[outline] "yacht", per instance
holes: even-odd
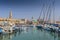
[[[15,24],[10,23],[6,22],[2,23],[4,24],[3,27],[3,33],[13,33],[13,29],[14,31],[13,27],[15,27]]]

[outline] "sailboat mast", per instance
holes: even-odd
[[[53,23],[55,23],[55,12],[54,14],[55,8],[55,0],[53,0]]]

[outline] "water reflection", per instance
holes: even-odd
[[[14,36],[15,37],[18,35],[16,34],[20,35],[21,31],[20,30],[18,31],[13,32],[15,33],[9,34],[0,34],[0,40],[12,40]]]
[[[2,40],[3,38],[2,34],[1,36],[0,34],[0,39]]]
[[[3,34],[5,35],[1,34],[0,36],[0,40],[16,40],[13,38],[19,39],[18,40],[22,39],[20,40],[23,40],[22,38],[25,37],[25,39],[24,40],[27,39],[26,40],[31,38],[26,38],[30,36],[33,40],[35,40],[33,38],[37,39],[38,40],[60,40],[60,33],[52,32],[46,31],[42,29],[35,29],[32,27],[28,27],[27,30],[21,31],[23,30],[19,30],[21,29],[15,31],[14,33],[10,34]],[[34,30],[33,31],[33,29],[34,29]],[[22,37],[22,36],[23,36],[24,37]],[[20,38],[18,38],[18,37],[19,37]]]
[[[58,40],[60,40],[60,33],[58,33]]]

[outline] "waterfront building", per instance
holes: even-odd
[[[12,15],[12,11],[10,11],[9,16],[8,18],[0,18],[0,24],[3,22],[7,21],[7,22],[16,24],[17,23],[22,24],[26,24],[27,20],[28,19],[14,19]]]

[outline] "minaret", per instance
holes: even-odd
[[[12,11],[10,11],[9,16],[10,19],[12,19]]]

